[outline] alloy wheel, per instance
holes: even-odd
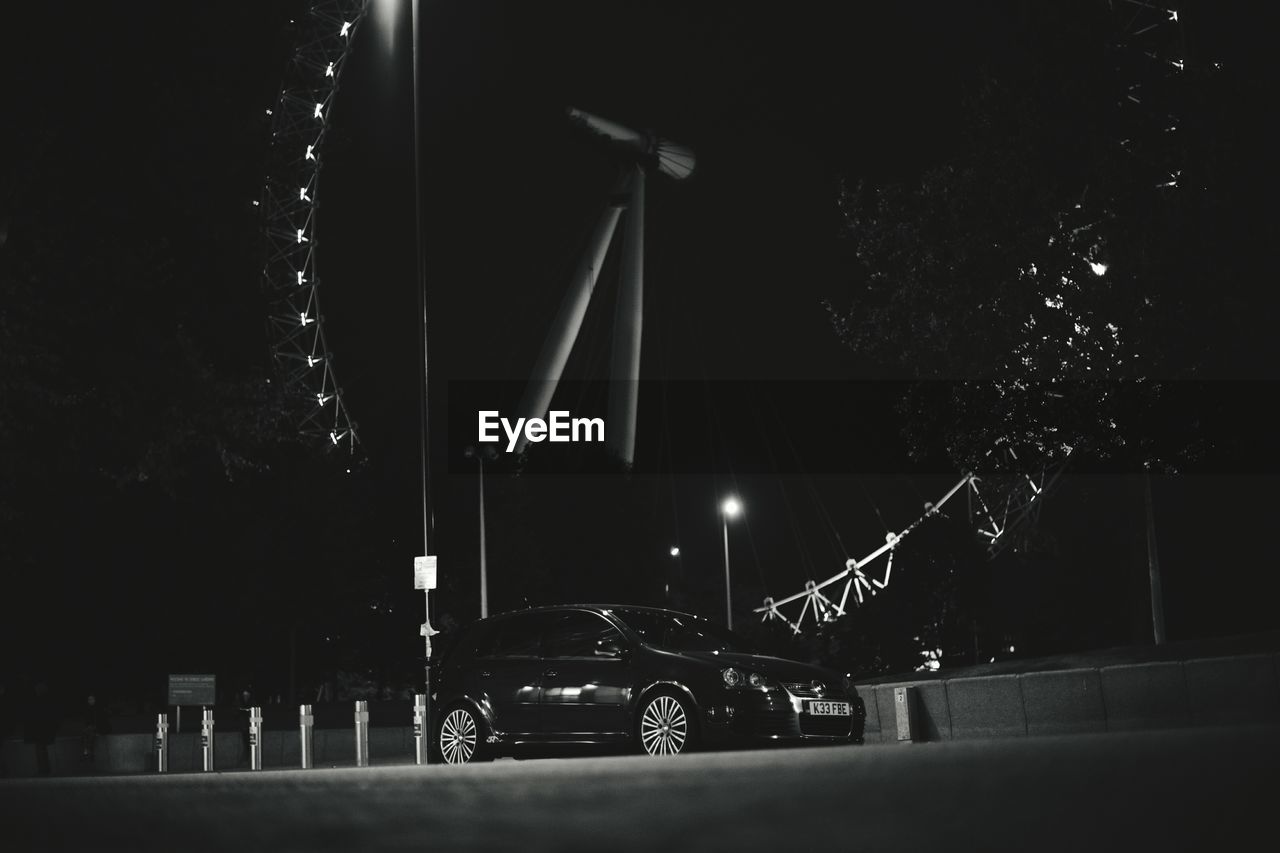
[[[477,727],[474,717],[466,709],[458,708],[448,714],[441,726],[439,740],[441,754],[447,764],[462,764],[471,761],[475,753],[477,742]]]
[[[647,705],[642,715],[640,725],[640,737],[643,748],[649,755],[674,755],[683,751],[688,740],[688,720],[682,704],[674,697],[667,695],[659,695]]]

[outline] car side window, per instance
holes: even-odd
[[[597,614],[584,611],[570,611],[556,616],[548,627],[544,636],[543,653],[545,657],[596,657],[597,650],[610,643],[621,645],[624,641],[622,635],[606,620]]]
[[[475,652],[476,658],[505,657],[535,657],[539,655],[540,627],[540,620],[527,616],[515,616],[492,624],[480,639]]]

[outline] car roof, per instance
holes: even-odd
[[[626,610],[652,612],[668,614],[705,621],[704,617],[685,612],[651,606],[623,604],[578,603],[574,604],[547,605],[508,611],[488,617],[488,619],[496,619],[519,614],[534,613],[556,612],[566,610],[590,610],[599,612],[613,610]]]

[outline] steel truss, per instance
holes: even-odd
[[[886,533],[885,542],[860,559],[848,558],[844,570],[822,581],[807,580],[802,591],[778,600],[768,597],[753,611],[762,614],[762,621],[781,620],[796,634],[800,634],[808,617],[817,626],[848,614],[852,592],[853,604],[858,606],[888,587],[892,576],[894,553],[903,540],[928,519],[942,515],[942,507],[962,490],[968,494],[970,523],[976,521],[979,534],[987,540],[989,554],[994,557],[1013,541],[1016,533],[1037,519],[1040,507],[1065,466],[1068,453],[1052,464],[1025,471],[1011,470],[1007,473],[982,477],[968,473],[936,502],[925,503],[923,514],[900,531]],[[883,572],[875,576],[868,576],[871,564],[885,556]],[[797,604],[802,608],[794,620],[783,613],[781,608]],[[1007,450],[1004,455],[1005,465],[1017,465],[1017,455]],[[838,603],[823,590],[830,590],[832,597],[838,588],[840,592]]]
[[[1070,451],[1049,463],[1042,463],[1029,471],[1018,469],[1018,457],[1013,450],[1005,450],[1006,469],[1011,473],[981,477],[972,476],[970,480],[969,507],[969,519],[976,526],[979,536],[986,540],[988,553],[993,558],[1016,541],[1016,533],[1037,523],[1041,506],[1067,464]]]
[[[299,426],[300,432],[354,452],[357,441],[356,425],[349,417],[333,367],[333,357],[325,338],[319,299],[317,220],[322,153],[340,77],[350,53],[356,30],[367,13],[368,0],[317,0],[295,22],[294,48],[275,107],[267,111],[271,119],[271,148],[260,206],[266,251],[262,282],[271,300],[268,323],[273,337],[273,359],[288,388],[313,402]]]
[[[831,621],[848,613],[850,593],[854,595],[857,604],[864,602],[864,591],[872,595],[887,587],[892,573],[894,551],[902,541],[927,519],[941,514],[942,507],[963,488],[972,487],[974,476],[966,475],[935,503],[926,503],[922,515],[899,532],[888,532],[883,544],[860,559],[851,558],[846,561],[844,570],[820,582],[808,580],[803,591],[778,600],[768,597],[754,612],[763,614],[762,621],[780,620],[789,626],[794,634],[800,634],[807,617],[811,615],[815,624]],[[883,576],[870,579],[864,570],[882,556],[887,556]],[[801,602],[801,611],[794,621],[785,616],[779,608]],[[844,581],[844,585],[838,604],[823,592]]]
[[[1176,0],[1153,2],[1145,0],[1109,0],[1114,27],[1113,58],[1123,86],[1117,104],[1122,124],[1118,144],[1149,172],[1157,188],[1176,189],[1183,177],[1178,113],[1181,108],[1182,84],[1188,63],[1183,30],[1184,24]]]

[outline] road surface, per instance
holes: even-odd
[[[870,850],[1207,851],[1251,849],[1274,842],[1274,811],[1280,799],[1280,726],[1258,728],[1202,729],[894,745],[730,752],[655,759],[637,756],[501,761],[475,767],[397,766],[0,781],[0,848],[7,850],[230,850],[297,851],[396,850],[662,851],[765,850],[829,853]]]

